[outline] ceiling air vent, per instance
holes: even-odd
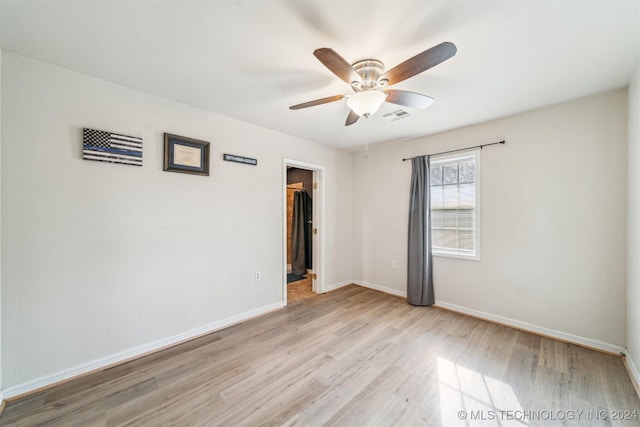
[[[401,109],[382,115],[382,117],[389,121],[396,121],[405,118],[410,117],[410,114],[406,111]]]

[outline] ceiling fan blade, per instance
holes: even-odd
[[[389,70],[379,78],[382,79],[388,79],[388,86],[397,83],[407,79],[425,71],[443,62],[452,57],[456,54],[457,50],[456,46],[452,43],[448,42],[443,42],[409,59]]]
[[[349,63],[332,49],[328,48],[320,48],[313,51],[317,59],[338,77],[350,85],[355,81],[361,82],[361,78]]]
[[[386,102],[409,107],[423,109],[429,107],[433,103],[434,99],[428,96],[417,93],[399,90],[388,89],[383,92],[387,94]]]
[[[351,110],[349,110],[349,114],[347,117],[345,124],[345,126],[349,126],[357,122],[360,117],[360,116]]]
[[[343,99],[346,95],[338,95],[315,100],[295,105],[288,107],[292,110],[296,110],[310,107],[323,104],[337,101]]]

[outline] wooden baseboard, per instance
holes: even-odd
[[[0,416],[2,416],[2,414],[7,405],[7,401],[6,400],[2,400],[1,402],[0,400]]]

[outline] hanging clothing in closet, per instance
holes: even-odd
[[[299,190],[294,193],[292,228],[291,255],[292,273],[302,275],[306,274],[306,270],[312,268],[312,230],[313,226],[312,221],[312,199],[305,190]]]

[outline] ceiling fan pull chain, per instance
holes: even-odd
[[[369,137],[368,122],[369,118],[368,115],[364,117],[366,118],[365,122],[365,159],[368,159],[368,141]]]

